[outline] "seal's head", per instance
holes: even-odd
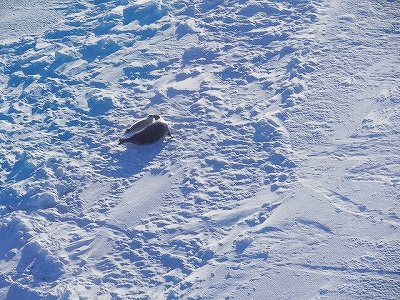
[[[155,121],[160,119],[160,116],[156,114],[150,114],[146,117],[149,119],[151,119],[155,120]]]

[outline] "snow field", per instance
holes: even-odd
[[[399,218],[398,199],[399,98],[398,11],[395,1],[250,1],[141,1],[73,0],[66,2],[36,0],[28,10],[7,6],[0,14],[9,15],[10,9],[35,20],[39,13],[45,18],[30,34],[16,18],[0,22],[5,39],[0,44],[0,138],[2,143],[0,181],[0,265],[0,298],[67,299],[316,299],[395,298],[399,295]],[[151,146],[117,146],[118,139],[133,121],[150,113],[160,114],[171,124],[174,138]],[[20,39],[10,32],[12,23]],[[59,22],[47,21],[47,14]]]

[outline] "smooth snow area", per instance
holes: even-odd
[[[62,0],[0,0],[0,40],[18,40],[27,35],[38,35],[42,33],[47,29],[57,26],[57,23],[62,21],[63,16],[62,11],[68,4],[72,3],[72,0],[60,1]]]
[[[0,1],[0,299],[367,299],[400,299],[400,154],[400,3],[392,0],[204,0],[188,1],[68,0]],[[117,145],[125,129],[148,114],[160,114],[171,124],[173,137],[149,146]]]

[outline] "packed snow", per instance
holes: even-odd
[[[394,0],[88,0],[0,0],[0,299],[400,299],[400,51],[400,2]],[[171,127],[173,137],[150,145],[117,144],[130,126],[150,114],[161,115]]]

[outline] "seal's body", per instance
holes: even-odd
[[[142,130],[146,127],[158,120],[160,119],[160,116],[158,115],[148,115],[146,119],[144,119],[140,120],[133,124],[130,128],[126,129],[125,133],[137,132]]]
[[[132,136],[128,138],[124,138],[119,140],[119,144],[124,144],[122,143],[130,142],[134,144],[139,145],[151,144],[164,139],[167,135],[171,136],[170,129],[167,123],[161,118],[162,121],[158,120],[152,123],[146,127],[132,135]]]

